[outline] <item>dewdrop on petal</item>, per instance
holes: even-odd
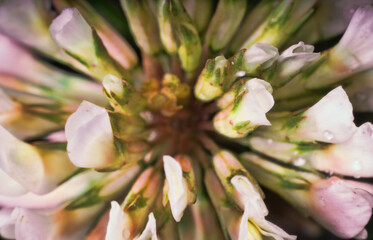
[[[316,169],[326,171],[332,171],[336,173],[359,178],[362,177],[373,177],[373,161],[372,163],[373,155],[373,127],[371,123],[367,122],[358,127],[355,133],[347,140],[338,144],[334,144],[324,150],[317,151],[310,155],[309,160],[310,164]]]

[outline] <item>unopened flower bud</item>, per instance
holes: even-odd
[[[202,47],[198,32],[193,23],[191,19],[186,12],[182,4],[181,0],[170,0],[170,17],[172,25],[172,29],[174,30],[175,37],[179,44],[177,52],[183,69],[188,72],[192,72],[198,67],[200,60],[202,52]]]
[[[348,71],[359,69],[361,70],[369,68],[373,66],[372,56],[373,52],[371,47],[373,42],[372,40],[373,32],[373,26],[372,22],[373,14],[373,7],[368,5],[367,6],[358,8],[355,12],[347,29],[339,43],[334,47],[331,53],[334,57],[339,59],[347,68],[345,74],[352,74]]]
[[[149,131],[145,128],[146,124],[144,119],[138,116],[129,116],[120,112],[110,112],[109,115],[112,128],[114,136],[122,140],[129,141],[142,140],[140,139],[146,140],[149,136]]]
[[[214,2],[211,0],[183,0],[183,3],[187,12],[192,19],[197,29],[200,34],[204,33],[210,22],[212,14],[214,13]]]
[[[54,41],[70,56],[85,66],[91,73],[95,77],[100,80],[109,73],[124,77],[125,73],[123,68],[111,58],[96,31],[92,28],[88,24],[76,8],[68,8],[63,10],[61,14],[56,18],[53,21],[50,27],[50,33]]]
[[[168,53],[172,54],[176,54],[178,45],[173,34],[174,34],[172,30],[171,15],[170,10],[171,12],[169,1],[165,0],[161,0],[156,4],[158,4],[157,8],[158,14],[158,21],[160,29],[160,37],[163,45]]]
[[[249,37],[259,26],[259,25],[265,21],[267,17],[276,6],[281,2],[278,1],[267,0],[258,2],[254,7],[250,3],[248,7],[252,9],[249,12],[245,14],[245,16],[237,32],[237,33],[230,43],[229,46],[230,52],[234,53],[240,50],[243,44]]]
[[[256,29],[246,41],[241,48],[248,48],[256,42],[266,43],[273,45],[277,47],[281,47],[286,41],[311,15],[313,11],[313,7],[316,2],[315,0],[298,2],[297,1],[287,0],[288,1],[283,1],[275,7],[273,9],[266,20]]]
[[[82,0],[78,1],[70,0],[53,0],[53,6],[57,8],[58,11],[62,11],[64,9],[69,7],[73,7],[77,8],[89,25],[95,28],[104,45],[111,57],[113,57],[122,67],[126,69],[130,69],[137,65],[138,61],[135,51],[133,49],[115,28],[112,27],[87,1]]]
[[[140,47],[146,54],[151,55],[157,54],[161,49],[161,44],[158,32],[158,28],[156,19],[151,10],[151,7],[149,2],[143,0],[139,1],[135,0],[121,0],[121,3],[129,23],[131,29],[136,41]]]
[[[241,21],[244,16],[247,5],[247,1],[243,0],[230,1],[228,0],[223,0],[218,3],[217,9],[214,14],[209,25],[206,35],[206,43],[208,44],[212,51],[219,51],[225,47],[229,42],[238,28]]]
[[[218,97],[223,94],[223,92],[227,90],[228,84],[231,84],[227,80],[229,61],[222,56],[219,56],[212,60],[208,60],[205,67],[199,77],[196,85],[194,89],[194,92],[197,98],[203,101],[210,101]]]
[[[135,115],[139,113],[145,106],[145,100],[141,94],[129,83],[113,75],[109,74],[103,78],[103,84],[105,91],[105,93],[111,104],[114,109],[119,110],[119,112],[123,112],[125,114],[131,115]]]
[[[82,59],[82,61],[92,61],[93,56],[92,51],[95,47],[94,46],[94,42],[92,34],[92,30],[85,20],[81,15],[78,10],[73,8],[69,8],[64,10],[53,22],[50,28],[50,32],[53,39],[60,47],[68,51],[69,53]]]
[[[161,188],[161,177],[158,170],[152,168],[148,168],[140,175],[132,187],[130,191],[127,195],[122,205],[121,211],[125,213],[119,215],[119,221],[122,221],[124,223],[124,227],[122,227],[117,230],[115,230],[117,234],[123,234],[124,239],[134,239],[138,235],[141,230],[141,228],[146,219],[155,200]],[[150,233],[154,236],[155,232],[150,229],[154,229],[152,221],[151,219],[149,227]],[[149,233],[147,230],[145,234]],[[118,220],[114,219],[114,221],[118,221]]]

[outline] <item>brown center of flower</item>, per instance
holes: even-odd
[[[154,131],[154,139],[150,138],[151,141],[155,144],[162,142],[167,142],[167,151],[170,155],[175,154],[186,153],[190,151],[195,143],[196,138],[204,132],[205,130],[212,129],[212,125],[210,117],[210,113],[215,109],[215,105],[204,104],[194,98],[190,92],[183,102],[176,98],[174,104],[171,99],[163,100],[162,91],[160,91],[157,96],[148,98],[148,105],[157,105],[158,107],[151,112],[153,119],[152,123],[148,127]],[[158,105],[154,101],[154,99],[162,99],[163,103]]]

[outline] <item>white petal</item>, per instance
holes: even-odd
[[[286,239],[294,239],[297,237],[288,235],[287,233],[277,226],[265,220],[265,216],[269,214],[266,206],[263,200],[258,192],[255,188],[253,184],[244,176],[236,175],[231,179],[231,183],[239,194],[239,199],[244,207],[244,212],[243,216],[241,220],[240,229],[240,235],[239,239],[245,239],[240,236],[248,236],[245,233],[247,226],[247,222],[249,218],[255,225],[259,227],[259,230],[263,235],[270,236],[277,240]]]
[[[261,221],[257,220],[256,221],[255,223],[259,226],[259,230],[262,235],[267,236],[268,236],[275,239],[276,240],[281,240],[285,239],[288,240],[294,240],[297,238],[296,236],[287,234],[285,231],[276,225],[262,218],[262,220]]]
[[[340,179],[336,177],[333,177],[327,180],[322,180],[314,184],[310,191],[310,198],[313,210],[312,213],[314,218],[330,231],[342,238],[351,238],[361,233],[368,222],[372,214],[372,207],[367,199],[355,191]]]
[[[256,228],[251,224],[249,225],[249,219],[248,214],[245,210],[241,218],[239,227],[238,240],[250,240],[261,239],[260,233],[259,233],[257,229],[249,229],[249,226],[252,227]],[[259,236],[256,238],[252,235],[254,234],[258,234]]]
[[[363,229],[359,234],[354,237],[356,239],[360,239],[358,240],[363,239],[367,239],[368,237],[368,233],[366,229]]]
[[[0,168],[0,183],[1,181],[0,188],[0,195],[11,196],[15,196],[23,194],[27,192],[27,189],[26,189],[19,183],[12,178],[2,170]]]
[[[102,83],[105,89],[110,93],[110,91],[114,92],[116,95],[121,96],[123,93],[123,89],[122,80],[114,75],[108,74],[103,78],[103,82]]]
[[[67,8],[62,11],[60,15],[55,18],[50,26],[50,32],[53,39],[60,47],[69,51],[84,59],[91,59],[94,50],[92,32],[91,28],[81,15],[77,9],[73,8]]]
[[[313,140],[331,143],[339,143],[345,141],[350,138],[357,129],[353,121],[354,119],[352,111],[352,106],[345,92],[342,87],[337,87],[329,93],[318,102],[310,108],[303,114],[306,118],[301,123],[297,131],[297,135],[304,140],[314,141]]]
[[[255,219],[256,217],[260,217],[268,215],[268,211],[265,204],[257,190],[256,190],[254,186],[247,178],[247,177],[239,175],[235,175],[231,180],[232,185],[234,186],[236,190],[239,194],[239,199],[244,208],[248,208],[249,210],[247,212],[249,218]]]
[[[106,112],[105,108],[100,107],[87,101],[82,101],[82,102],[76,112],[71,115],[67,121],[65,128],[65,134],[67,139],[71,139],[73,137],[80,127],[86,124],[98,115],[105,114]]]
[[[127,226],[128,222],[128,218],[118,203],[112,200],[111,204],[111,208],[110,212],[109,221],[107,227],[106,235],[105,240],[123,240],[127,239],[125,236],[125,230]]]
[[[168,184],[168,195],[170,203],[172,214],[175,220],[175,221],[179,222],[181,220],[184,211],[187,205],[187,190],[184,181],[183,176],[182,169],[179,163],[173,158],[169,156],[163,156],[164,165],[164,169],[166,177]]]
[[[344,61],[347,66],[352,69],[360,67],[369,67],[373,66],[373,23],[373,7],[368,5],[363,7],[358,8],[355,12],[348,27],[341,40],[336,47],[333,54],[340,56],[342,61]]]
[[[368,183],[362,182],[351,180],[345,180],[347,179],[343,180],[344,182],[348,184],[351,188],[358,189],[368,192],[373,195],[373,185]]]
[[[280,75],[286,77],[284,76],[289,76],[295,73],[305,66],[306,64],[315,60],[320,57],[320,53],[315,53],[313,52],[314,48],[312,45],[306,45],[302,42],[299,42],[299,43],[291,46],[282,53],[279,58],[279,63],[280,61],[281,65]]]
[[[52,224],[51,219],[48,217],[26,209],[19,208],[15,208],[13,212],[11,217],[15,222],[15,233],[16,239],[32,240],[41,239],[46,239],[46,240],[50,239],[50,231],[47,231],[47,229],[50,229]]]
[[[19,140],[13,136],[0,125],[0,168],[10,177],[26,188],[31,191],[38,192],[42,184],[45,175],[43,162],[37,150],[32,146]]]
[[[244,89],[248,91],[243,97],[239,105],[234,117],[233,122],[235,124],[242,122],[250,121],[251,125],[270,125],[270,123],[266,117],[266,113],[273,107],[274,103],[273,97],[271,93],[272,91],[271,85],[263,80],[254,78],[250,80],[245,84]]]
[[[272,139],[268,138],[270,139],[254,136],[256,137],[252,137],[248,138],[249,142],[251,148],[260,152],[265,152],[268,156],[276,158],[280,160],[286,161],[289,159],[293,159],[294,157],[294,151],[297,147],[297,145],[293,143],[283,142]]]
[[[105,108],[100,107],[88,102],[83,101],[77,110],[68,119],[66,123],[65,130],[67,141],[67,148],[70,159],[76,166],[88,168],[98,168],[103,167],[114,161],[114,140],[109,116]]]
[[[154,217],[154,214],[151,212],[148,217],[148,221],[144,230],[140,236],[134,239],[137,240],[147,240],[149,239],[154,240],[158,240],[156,230],[156,221]]]
[[[279,60],[283,60],[285,58],[293,57],[303,53],[313,53],[314,49],[315,48],[311,45],[307,45],[302,42],[302,41],[297,44],[295,44],[286,49],[281,55],[280,54]]]
[[[1,51],[0,60],[0,72],[28,80],[35,83],[41,83],[47,86],[53,86],[52,82],[49,76],[45,71],[49,72],[47,68],[42,66],[42,64],[32,57],[32,55],[25,49],[20,46],[13,41],[9,38],[0,34],[0,53]],[[23,71],[19,71],[20,68]]]
[[[15,227],[14,223],[16,223],[11,219],[11,215],[13,211],[13,209],[11,208],[3,208],[1,209],[0,210],[0,236],[4,237],[5,238],[14,239],[15,237]]]
[[[250,212],[249,208],[245,208],[245,209],[240,222],[238,240],[246,240],[250,239],[251,240],[262,239],[261,235],[268,236],[276,240],[281,240],[285,239],[290,240],[295,240],[296,236],[290,235],[277,226],[270,222],[265,220],[263,216],[261,219],[256,219],[254,220],[249,218]],[[249,229],[250,226],[253,229]],[[250,219],[250,223],[248,222]]]
[[[0,195],[0,205],[8,207],[19,207],[31,209],[55,209],[59,208],[68,202],[79,196],[83,192],[85,191],[91,186],[92,182],[96,182],[101,179],[106,174],[93,171],[87,171],[82,173],[75,176],[52,191],[46,194],[42,195],[38,195],[30,192],[23,195],[17,196],[4,196]]]
[[[15,220],[15,231],[16,239],[31,240],[37,240],[41,239],[46,240],[52,240],[56,239],[61,240],[80,240],[84,238],[92,224],[95,220],[103,208],[101,204],[74,210],[62,210],[54,212],[40,212],[27,209],[18,208],[14,209],[11,218]]]
[[[262,43],[256,43],[246,50],[245,55],[244,66],[245,64],[245,70],[249,71],[251,69],[260,65],[262,65],[263,70],[264,69],[270,67],[273,63],[273,62],[277,60],[279,54],[277,48],[268,44]]]
[[[0,31],[6,35],[11,37],[24,44],[33,47],[46,53],[59,55],[57,47],[53,41],[52,41],[48,32],[48,21],[44,18],[44,14],[40,14],[40,7],[39,3],[32,0],[5,0],[0,2]]]
[[[330,146],[324,150],[316,152],[310,158],[312,166],[317,169],[326,171],[330,171],[341,174],[358,177],[373,177],[373,125],[370,123],[365,123],[359,127],[353,136],[348,141]]]

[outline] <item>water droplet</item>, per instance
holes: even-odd
[[[324,139],[325,138],[327,140],[331,140],[335,137],[334,136],[330,131],[326,130],[323,132]]]
[[[267,139],[267,144],[270,145],[274,142],[273,141],[272,139]]]
[[[234,62],[232,60],[231,64],[234,65]]]
[[[355,160],[353,163],[353,169],[356,171],[360,171],[362,169],[362,165],[360,160]]]
[[[298,157],[293,160],[293,164],[296,166],[304,166],[306,162],[306,160],[304,158]]]
[[[245,76],[246,72],[244,71],[240,71],[236,73],[237,78],[238,77],[241,77]]]
[[[294,151],[292,154],[295,156],[296,156],[300,153],[298,151]]]

